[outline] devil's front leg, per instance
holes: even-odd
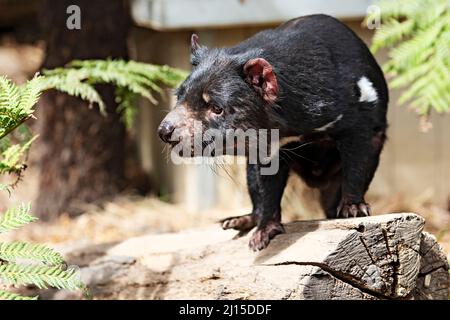
[[[221,221],[223,229],[234,229],[242,231],[247,231],[256,226],[258,226],[251,238],[249,245],[251,249],[255,251],[264,249],[269,244],[270,240],[278,234],[284,232],[284,228],[281,224],[281,210],[280,205],[283,192],[287,181],[289,170],[289,163],[283,160],[279,162],[279,168],[275,174],[267,175],[262,174],[263,165],[259,164],[247,164],[247,184],[253,207],[252,213],[247,215],[227,218]]]
[[[253,204],[253,211],[252,215],[256,218],[257,227],[250,239],[249,246],[253,251],[261,250],[267,247],[271,239],[280,233],[284,233],[284,229],[281,223],[281,199],[287,182],[289,171],[289,163],[283,160],[279,162],[279,168],[275,174],[268,175],[264,175],[262,169],[262,165],[257,164],[248,166],[248,186]]]
[[[247,164],[247,186],[252,204],[253,208],[252,213],[240,216],[236,216],[228,217],[220,221],[223,229],[232,229],[244,232],[248,231],[256,226],[258,222],[260,216],[260,205],[263,198],[261,194],[260,164]]]
[[[372,152],[373,146],[371,145],[372,135],[359,132],[352,135],[347,136],[337,140],[337,147],[340,153],[342,165],[341,200],[337,210],[337,217],[342,218],[365,216],[369,216],[371,212],[370,207],[364,200],[364,195],[368,187],[368,176],[371,169],[374,156],[378,157],[379,154],[374,155]]]
[[[242,232],[246,232],[256,226],[258,221],[258,217],[256,205],[260,202],[260,197],[258,185],[258,178],[259,172],[258,165],[252,164],[247,164],[247,185],[253,207],[252,213],[240,216],[234,216],[226,218],[220,221],[224,230],[228,229],[232,229],[237,230]]]

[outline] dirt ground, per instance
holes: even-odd
[[[64,214],[53,223],[46,223],[36,222],[12,233],[7,235],[8,239],[30,240],[36,242],[57,245],[85,242],[96,244],[120,241],[131,237],[151,233],[174,232],[189,228],[199,227],[214,223],[224,217],[248,213],[251,208],[242,208],[231,210],[217,208],[195,213],[188,213],[182,205],[169,204],[151,196],[145,197],[139,197],[131,195],[123,195],[101,206],[90,205],[85,207],[86,213],[73,219]],[[424,216],[427,220],[426,229],[435,235],[446,251],[450,253],[450,208],[438,207],[430,201],[431,195],[426,192],[413,201],[406,202],[400,193],[387,198],[380,199],[372,197],[368,199],[372,205],[374,213],[401,212],[414,212]],[[15,81],[21,83],[34,74],[41,63],[44,53],[41,45],[19,45],[11,38],[7,37],[0,39],[0,74],[6,74]],[[38,172],[34,165],[34,160],[38,150],[32,150],[28,169],[21,184],[9,195],[4,192],[0,194],[0,210],[4,210],[11,205],[16,205],[22,202],[32,202],[37,193],[37,187]],[[319,215],[306,217],[297,215],[295,211],[296,203],[287,201],[285,213],[283,219],[287,221],[312,218],[319,219],[324,217]]]

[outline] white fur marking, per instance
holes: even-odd
[[[363,76],[357,83],[357,84],[360,89],[361,96],[360,97],[359,102],[375,102],[378,98],[377,92],[374,88],[372,83],[367,77]]]
[[[331,128],[339,121],[343,118],[343,115],[341,113],[336,119],[328,123],[321,127],[314,129],[316,131],[322,132],[327,130]]]

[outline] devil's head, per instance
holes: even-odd
[[[277,126],[274,120],[273,112],[279,95],[279,88],[276,73],[270,62],[263,58],[261,50],[239,51],[238,47],[233,48],[211,49],[199,45],[198,36],[194,34],[191,39],[191,62],[193,69],[191,73],[176,91],[177,101],[175,106],[161,123],[158,129],[158,133],[161,139],[172,146],[179,144],[188,144],[192,146],[190,154],[182,154],[186,156],[193,156],[194,146],[200,142],[194,142],[194,134],[199,131],[204,132],[210,129],[224,136],[232,130],[247,130],[272,129]],[[204,141],[201,148],[205,146]]]

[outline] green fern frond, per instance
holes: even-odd
[[[122,120],[125,124],[127,128],[131,128],[134,121],[137,115],[138,109],[138,95],[124,88],[117,88],[115,93],[116,97],[116,102],[118,105],[118,109],[117,111],[121,114]]]
[[[14,84],[8,79],[4,76],[0,76],[0,110],[7,109],[5,108],[12,109],[16,108],[20,100],[20,93],[18,87]]]
[[[23,144],[15,144],[10,146],[5,150],[1,152],[0,157],[0,174],[7,173],[15,173],[19,174],[24,168],[24,162],[22,159],[29,149],[31,145],[38,136],[35,136]]]
[[[379,6],[381,7],[382,11],[382,18],[400,18],[406,16],[411,16],[416,14],[421,8],[421,3],[425,0],[404,0],[396,1],[388,0],[384,0],[379,2]]]
[[[42,78],[37,76],[19,88],[9,80],[4,77],[0,77],[0,140],[18,127],[30,117],[33,112],[33,106],[35,105],[41,94],[42,90],[41,84]]]
[[[37,300],[38,298],[38,296],[30,297],[24,296],[6,291],[0,290],[0,300]]]
[[[19,88],[5,77],[0,77],[0,140],[30,117],[34,107],[42,92],[52,89],[61,91],[73,96],[79,97],[93,104],[97,104],[102,112],[106,112],[103,100],[94,87],[95,84],[107,83],[123,89],[135,95],[140,95],[156,105],[157,101],[151,92],[161,93],[160,85],[171,87],[177,86],[188,74],[184,71],[166,66],[159,66],[132,61],[114,60],[91,60],[83,61],[79,60],[71,63],[66,68],[58,68],[44,71],[43,76],[37,76]],[[131,103],[122,103],[120,110],[127,113],[126,108],[131,107]],[[128,97],[133,96],[128,93]],[[128,99],[122,101],[132,101]]]
[[[17,174],[19,179],[25,167],[24,162],[28,149],[36,137],[31,138],[23,123],[31,117],[36,104],[43,91],[54,89],[99,105],[101,112],[105,110],[104,102],[94,86],[105,83],[114,85],[116,89],[116,99],[123,121],[130,127],[137,111],[137,99],[140,95],[156,104],[153,92],[161,93],[161,85],[175,87],[187,76],[185,72],[165,66],[150,65],[131,61],[127,62],[120,60],[93,60],[89,61],[75,61],[66,67],[45,71],[43,76],[36,76],[24,85],[17,86],[5,77],[0,77],[0,174],[11,173]],[[63,269],[64,260],[61,255],[44,245],[19,242],[0,243],[0,284],[16,286],[32,284],[40,288],[53,287],[59,289],[82,290],[84,295],[89,298],[90,294],[86,287],[80,280],[75,268]],[[15,229],[37,219],[30,215],[30,205],[23,205],[16,208],[9,208],[0,218],[0,234]],[[36,299],[37,297],[28,298],[0,289],[0,299]],[[8,185],[0,184],[0,190],[10,190],[15,184]],[[38,261],[38,264],[18,264],[22,260]]]
[[[24,204],[20,206],[15,208],[9,208],[0,218],[0,233],[2,233],[16,229],[33,221],[37,220],[37,218],[30,215],[31,206]]]
[[[26,265],[11,263],[0,265],[0,279],[7,285],[11,285],[16,287],[24,285],[34,285],[41,289],[46,289],[49,287],[60,289],[72,290],[76,290],[84,287],[75,268],[71,268],[64,270],[59,266],[52,267],[39,265]]]
[[[63,257],[59,253],[48,247],[44,245],[39,244],[35,244],[20,242],[12,242],[10,243],[0,242],[0,260],[12,262],[16,261],[18,259],[26,259],[38,261],[54,265],[60,265],[65,263]]]
[[[65,82],[63,78],[55,87],[55,89],[68,94],[72,96],[78,97],[84,100],[89,102],[91,104],[97,104],[101,112],[105,114],[105,105],[101,97],[92,85],[85,83],[81,82],[77,83],[73,83],[69,81]]]
[[[383,70],[393,78],[390,83],[393,88],[406,88],[399,100],[400,104],[407,103],[420,115],[428,117],[432,110],[438,113],[445,113],[450,112],[450,0],[385,0],[379,2],[382,24],[381,28],[375,32],[371,49],[374,53],[381,48],[390,47],[389,61],[383,65]]]
[[[386,25],[382,28],[374,35],[371,48],[373,52],[377,52],[381,47],[389,46],[399,41],[411,32],[414,27],[414,21],[408,20],[401,22],[396,20],[392,20],[386,23]]]
[[[43,89],[41,85],[42,76],[37,76],[30,80],[24,85],[20,87],[20,100],[18,106],[19,110],[23,116],[27,116],[33,112],[33,108],[39,99]]]
[[[434,24],[438,21],[444,16],[446,11],[450,9],[448,1],[444,0],[426,0],[421,2],[421,5],[417,11],[415,16],[417,17],[418,25],[419,29],[424,29],[429,27]],[[441,19],[444,20],[446,19]]]
[[[433,26],[425,30],[419,32],[411,39],[400,44],[396,47],[392,49],[389,55],[398,70],[406,70],[412,66],[416,66],[426,61],[429,55],[424,55],[423,53],[432,48],[435,41],[444,26],[442,21],[439,23],[437,23]]]
[[[44,88],[49,89],[54,88],[72,95],[78,96],[92,103],[97,103],[102,111],[104,108],[104,104],[101,98],[96,92],[92,85],[103,83],[111,84],[116,87],[116,92],[127,93],[116,97],[119,102],[119,111],[128,113],[122,117],[129,120],[131,114],[135,113],[136,105],[130,102],[136,103],[136,96],[142,96],[156,105],[157,101],[153,96],[152,92],[161,93],[160,85],[165,85],[171,87],[176,86],[188,75],[183,71],[165,66],[159,66],[132,61],[114,60],[87,60],[85,61],[77,60],[70,63],[67,67],[44,71]]]
[[[1,183],[0,186],[0,191],[7,191],[9,194],[11,190],[10,185]]]
[[[20,123],[24,117],[21,113],[19,108],[20,98],[20,91],[18,87],[5,77],[0,77],[0,138],[4,136],[17,127],[18,123]]]

